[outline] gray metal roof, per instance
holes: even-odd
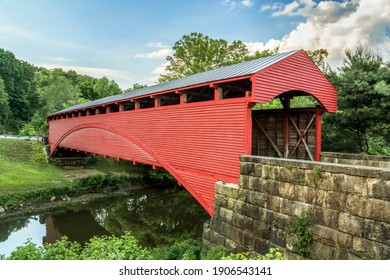
[[[240,63],[212,70],[200,73],[174,80],[162,83],[116,95],[80,104],[64,109],[53,114],[56,114],[75,110],[88,107],[93,107],[109,103],[112,103],[151,94],[170,90],[174,90],[185,87],[227,79],[250,75],[255,73],[286,58],[299,51],[297,50],[274,55]]]

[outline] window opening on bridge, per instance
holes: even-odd
[[[90,113],[87,115],[96,115],[96,111],[95,108],[91,108],[89,109],[86,110]]]
[[[165,106],[176,105],[180,104],[180,95],[176,94],[173,92],[171,93],[170,93],[158,95],[153,96],[153,98],[160,99],[160,102],[159,106]]]
[[[222,99],[239,98],[245,97],[246,96],[246,92],[251,91],[252,85],[252,83],[249,78],[248,79],[233,81],[218,84],[218,87],[222,88]]]
[[[139,109],[153,108],[154,106],[154,99],[153,99],[148,96],[148,97],[137,99],[134,101],[139,102]]]
[[[97,114],[106,114],[106,108],[104,107],[99,107],[95,108],[96,115]]]
[[[119,112],[119,105],[115,104],[111,104],[107,106],[107,113],[112,113]]]
[[[186,103],[192,103],[196,102],[209,101],[214,100],[214,88],[212,88],[208,86],[202,86],[204,87],[195,88],[182,91],[180,92],[187,95],[187,98]]]
[[[127,102],[123,102],[119,105],[123,106],[123,111],[125,111],[134,110],[135,108],[135,103],[130,101],[125,101]]]

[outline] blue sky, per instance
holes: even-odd
[[[115,81],[124,89],[135,83],[153,84],[164,69],[165,57],[173,52],[170,47],[184,35],[195,32],[229,41],[240,40],[247,44],[248,48],[252,51],[279,46],[281,50],[327,48],[330,54],[328,62],[335,68],[341,65],[343,52],[346,47],[353,48],[360,44],[366,45],[381,53],[388,60],[390,56],[390,36],[386,30],[390,29],[390,4],[388,0],[315,1],[311,0],[200,0],[194,1],[170,0],[0,0],[0,48],[10,50],[19,58],[40,66],[51,68],[60,67],[66,70],[73,69],[79,73],[99,77],[105,76]]]

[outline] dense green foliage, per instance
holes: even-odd
[[[248,253],[231,253],[225,247],[218,246],[208,251],[201,251],[201,241],[191,239],[178,242],[171,246],[150,249],[142,247],[130,232],[126,232],[123,236],[107,236],[93,237],[83,246],[76,242],[69,241],[66,236],[52,244],[45,243],[41,247],[29,241],[18,247],[7,257],[0,255],[0,259],[15,260],[201,260],[247,260],[251,259],[262,260],[282,260],[283,256],[277,249],[273,248],[264,256],[250,257]]]
[[[6,122],[2,121],[6,131],[18,131],[24,123],[29,121],[32,116],[39,107],[37,102],[38,97],[34,75],[37,68],[26,62],[17,59],[12,52],[0,49],[0,77],[3,81],[4,86],[4,90],[8,98],[10,112]],[[0,91],[0,100],[4,95]],[[4,101],[0,101],[0,102],[4,103]]]
[[[327,114],[324,118],[324,150],[331,151],[349,152],[375,154],[385,154],[390,155],[390,64],[383,61],[382,57],[368,49],[363,47],[358,47],[353,51],[347,49],[344,66],[339,69],[339,73],[332,72],[328,73],[328,77],[337,89],[339,94],[338,111],[336,114]]]
[[[173,45],[174,54],[167,57],[168,64],[166,68],[167,74],[160,75],[159,82],[164,82],[210,70],[244,61],[271,55],[277,52],[277,50],[271,51],[267,50],[262,52],[257,52],[252,56],[244,43],[240,41],[234,41],[230,43],[223,39],[214,39],[199,33],[194,32],[187,35],[185,35]]]
[[[311,218],[311,214],[310,210],[306,210],[302,215],[297,221],[294,227],[288,230],[288,234],[293,235],[294,238],[293,243],[294,246],[297,247],[302,256],[307,257],[309,254],[309,250],[313,242],[313,240],[310,234],[309,229],[309,228],[312,224]]]
[[[81,75],[71,70],[66,72],[61,69],[55,69],[51,70],[36,67],[24,61],[17,59],[12,52],[0,49],[0,133],[30,135],[47,134],[46,116],[50,113],[58,111],[70,106],[84,102],[112,95],[121,93],[122,91],[116,83],[104,77],[98,79],[85,75]]]

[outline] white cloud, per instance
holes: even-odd
[[[252,4],[254,4],[252,0],[244,0],[240,2],[242,3],[241,4],[246,7],[250,7],[254,5]]]
[[[250,7],[254,5],[253,0],[224,0],[223,3],[225,5],[231,10],[235,9],[239,7]]]
[[[262,42],[244,42],[250,53],[253,54],[257,51],[270,50],[272,50],[276,48],[280,45],[280,41],[279,40],[271,39],[265,44]]]
[[[301,5],[296,1],[294,1],[290,3],[286,5],[285,5],[283,9],[279,11],[272,13],[273,16],[288,15],[293,15],[295,10]]]
[[[147,53],[140,53],[135,55],[135,58],[165,58],[168,56],[173,54],[175,52],[170,48],[164,48],[166,49],[162,49],[155,51]]]
[[[148,46],[146,47],[157,48],[169,48],[169,46],[161,42],[152,42],[145,44]]]
[[[328,62],[333,68],[341,66],[345,48],[355,49],[357,45],[364,45],[373,49],[373,51],[381,53],[385,60],[390,60],[390,36],[386,36],[386,27],[390,28],[389,17],[390,19],[390,2],[387,0],[376,0],[375,4],[370,0],[353,0],[344,2],[328,1],[322,1],[317,4],[311,0],[296,0],[282,7],[275,16],[291,16],[298,15],[306,17],[305,21],[301,23],[292,31],[279,40],[271,39],[267,43],[259,42],[246,43],[249,49],[252,48],[258,50],[265,48],[271,49],[278,43],[281,52],[296,49],[314,50],[321,48],[327,49],[329,53]]]
[[[277,2],[276,2],[271,5],[272,4],[265,4],[261,5],[260,10],[260,11],[275,10],[279,10],[283,9],[284,4]]]

